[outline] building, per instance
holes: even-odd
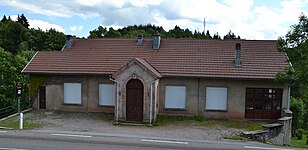
[[[144,39],[140,37],[136,39],[72,39],[67,42],[65,48],[61,51],[39,51],[21,72],[33,76],[39,75],[46,77],[45,83],[39,85],[39,90],[34,107],[42,109],[61,111],[114,113],[115,119],[121,121],[153,122],[158,114],[165,115],[203,116],[209,118],[240,119],[275,119],[281,117],[282,110],[289,108],[289,90],[288,85],[282,85],[274,83],[275,75],[287,66],[287,56],[283,53],[277,51],[276,41],[262,40],[211,40],[189,39],[162,39],[158,34],[151,39]]]

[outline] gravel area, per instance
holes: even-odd
[[[52,130],[67,131],[90,132],[110,133],[117,134],[124,134],[144,136],[162,137],[169,138],[191,139],[202,140],[220,140],[227,136],[227,137],[234,136],[241,134],[244,130],[242,129],[231,128],[227,128],[223,126],[213,126],[209,127],[202,125],[195,121],[177,121],[161,126],[150,127],[144,126],[117,125],[113,125],[113,116],[104,114],[96,113],[75,113],[53,112],[37,111],[33,111],[24,115],[27,120],[32,122],[37,123],[43,124],[43,127],[38,130]]]

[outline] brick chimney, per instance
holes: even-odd
[[[137,45],[140,46],[142,45],[143,41],[143,35],[141,34],[139,34],[137,38]]]
[[[66,39],[65,48],[69,49],[70,47],[71,49],[73,42],[72,44],[73,40],[72,39],[72,35],[66,35]]]
[[[240,43],[236,43],[235,46],[235,61],[234,62],[236,67],[240,67],[241,66],[241,62],[240,58],[241,54],[241,44]]]
[[[159,33],[158,33],[154,35],[153,38],[153,43],[152,47],[154,50],[158,50],[160,47],[161,38]]]

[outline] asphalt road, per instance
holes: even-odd
[[[253,142],[215,141],[200,141],[185,139],[170,139],[155,137],[147,136],[149,137],[138,136],[119,134],[97,133],[89,132],[72,132],[50,131],[24,131],[12,130],[6,131],[0,130],[0,150],[97,150],[107,149],[110,150],[130,150],[130,149],[134,150],[171,149],[176,149],[211,150],[224,150],[222,149],[234,150],[291,150],[296,148],[294,148],[273,146],[264,144],[263,143]]]

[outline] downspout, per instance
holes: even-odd
[[[153,101],[153,83],[154,83],[158,80],[160,79],[158,79],[156,80],[152,82],[151,81],[150,88],[150,114],[149,118],[150,120],[150,124],[152,124],[152,120],[153,108],[153,103],[152,105]]]
[[[198,85],[197,83],[198,87],[198,89],[197,96],[198,94],[197,101],[197,106],[198,104],[197,109],[197,116],[199,116],[200,108],[199,109],[200,105],[200,78],[198,78]],[[202,115],[203,117],[203,114]]]
[[[154,111],[155,115],[154,116],[157,114],[157,109],[158,95],[158,89],[159,79],[157,79],[155,83],[154,96],[155,94],[154,105]],[[154,122],[155,120],[155,116],[154,118],[153,116]]]
[[[119,82],[111,78],[108,79],[114,82],[115,82],[116,86],[116,94],[117,92],[116,97],[116,120],[118,123],[119,119]]]

